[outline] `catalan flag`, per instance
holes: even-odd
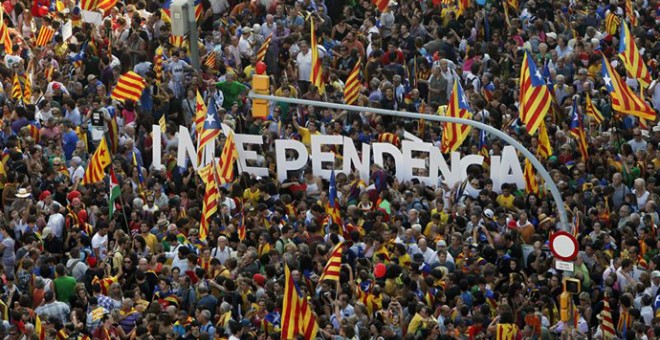
[[[348,76],[344,89],[344,100],[347,105],[353,105],[357,99],[359,95],[359,90],[360,84],[359,80],[360,68],[361,64],[358,60],[352,70]]]
[[[506,0],[506,4],[512,9],[516,11],[518,11],[519,10],[518,5],[519,7],[519,3],[518,0]]]
[[[603,300],[603,309],[601,313],[602,318],[601,321],[601,330],[603,334],[603,340],[612,340],[616,339],[616,334],[614,328],[611,310],[609,303],[609,298],[606,296]]]
[[[45,77],[48,82],[52,81],[52,76],[54,71],[54,67],[50,64],[49,65],[45,67],[43,71],[44,75],[44,79]]]
[[[605,19],[605,30],[607,35],[614,35],[618,29],[618,25],[619,26],[621,22],[621,18],[620,18],[614,13],[610,11],[606,16]]]
[[[23,87],[23,100],[25,104],[31,104],[32,102],[32,84],[31,77],[27,72],[20,78],[22,79]]]
[[[458,7],[456,15],[458,17],[462,16],[465,12],[470,6],[470,0],[458,0]],[[484,25],[488,25],[487,23]]]
[[[204,120],[202,132],[199,139],[198,154],[198,164],[202,164],[204,157],[204,150],[207,144],[216,139],[220,134],[222,129],[220,120],[218,116],[217,111],[207,110],[206,118]]]
[[[205,60],[204,65],[211,69],[215,69],[216,63],[216,53],[213,51],[211,51],[207,56]]]
[[[535,194],[539,194],[539,187],[535,172],[530,160],[525,158],[524,176],[525,182],[525,192],[529,194],[531,193]]]
[[[111,162],[110,152],[105,138],[102,138],[98,148],[94,153],[90,160],[81,183],[84,185],[87,184],[91,184],[99,182],[103,180],[105,176],[105,168],[112,163]]]
[[[94,11],[97,9],[98,1],[99,0],[80,0],[80,1],[79,5],[81,10]]]
[[[22,100],[23,98],[23,94],[20,83],[17,72],[16,74],[15,72],[13,79],[12,90],[12,98],[18,101]]]
[[[338,199],[335,174],[334,168],[331,173],[329,184],[329,192],[328,199],[329,197],[328,210],[328,214],[332,222],[340,226],[339,231],[343,236],[343,222],[341,216]]]
[[[316,335],[318,331],[318,325],[310,307],[305,297],[303,297],[298,286],[295,282],[287,265],[285,267],[285,284],[281,324],[281,339],[294,339],[301,335],[306,339],[316,339]]]
[[[241,218],[240,224],[238,229],[238,233],[239,241],[242,242],[246,239],[247,229],[245,220],[245,216],[244,205],[242,205],[240,216]]]
[[[170,9],[172,2],[172,0],[165,0],[162,5],[161,10],[162,17],[161,15],[161,17],[163,21],[167,23],[171,23],[171,14]]]
[[[206,182],[206,187],[203,204],[201,221],[200,222],[199,239],[203,241],[208,237],[209,227],[209,221],[218,210],[217,202],[219,198],[218,186],[216,181],[215,170],[212,169],[209,173]],[[206,165],[212,168],[216,166],[214,161]]]
[[[196,21],[201,21],[204,10],[203,12],[202,0],[194,0],[194,4],[195,14]]]
[[[0,9],[0,44],[1,42],[4,46],[5,52],[7,54],[11,54],[13,50],[13,43],[10,36],[9,31],[9,29],[4,20],[4,9]]]
[[[33,124],[28,124],[27,127],[30,133],[31,138],[34,140],[35,144],[39,144],[40,140],[40,128]]]
[[[462,144],[469,134],[471,128],[468,125],[455,123],[446,123],[442,136],[441,149],[442,153],[447,153],[455,151]],[[471,119],[471,115],[468,100],[459,82],[455,79],[446,116],[456,118]]]
[[[387,7],[389,4],[389,0],[372,0],[372,3],[377,7],[380,12],[384,12]]]
[[[185,43],[185,38],[184,36],[180,36],[170,35],[169,40],[170,44],[174,47],[176,48],[180,48],[184,47]]]
[[[107,136],[110,149],[111,153],[115,155],[118,151],[119,143],[119,134],[118,125],[115,114],[111,114],[110,119],[107,123]]]
[[[221,163],[220,168],[220,177],[228,182],[233,181],[234,177],[234,163],[238,158],[238,154],[235,142],[234,141],[234,136],[233,132],[230,132],[226,139],[225,144],[223,148],[220,160]]]
[[[621,310],[617,326],[617,331],[622,338],[625,339],[627,338],[627,333],[630,328],[631,328],[633,321],[633,319],[628,309],[622,306],[621,305]]]
[[[45,26],[42,26],[37,37],[36,44],[36,46],[41,46],[39,47],[45,46],[51,42],[54,36],[55,32],[55,30],[49,27],[44,25]]]
[[[547,129],[545,122],[542,122],[538,130],[539,135],[538,136],[538,143],[537,156],[540,158],[546,159],[552,155],[553,153],[551,142],[550,142]]]
[[[513,323],[509,323],[505,324],[501,323],[498,323],[496,329],[496,340],[512,340],[517,339],[518,335],[520,331],[517,325]]]
[[[95,276],[92,280],[92,285],[99,284],[101,291],[102,294],[107,295],[110,289],[110,286],[114,283],[119,282],[119,276],[117,275],[112,277],[102,278],[102,279],[97,276]]]
[[[399,136],[395,133],[387,132],[383,133],[380,133],[378,137],[378,142],[381,143],[389,143],[394,145],[398,147],[400,146],[400,140]]]
[[[605,85],[611,97],[612,109],[617,111],[635,116],[639,118],[655,122],[656,114],[652,107],[629,88],[619,75],[612,67],[609,61],[603,56],[603,61],[602,74]]]
[[[159,120],[159,126],[162,134],[166,132],[167,124],[165,115],[163,112],[163,114]]]
[[[587,150],[588,146],[586,139],[586,134],[585,132],[581,115],[579,114],[577,100],[574,101],[571,111],[571,119],[570,130],[571,134],[575,139],[577,143],[582,159],[582,160],[586,162],[588,158],[588,154]]]
[[[586,97],[586,103],[585,107],[586,115],[594,119],[594,120],[597,124],[601,124],[604,120],[604,118],[600,111],[598,110],[592,101],[589,94],[587,92]]]
[[[619,44],[619,56],[623,62],[628,73],[631,77],[636,79],[645,87],[649,86],[651,82],[651,76],[646,66],[639,50],[634,41],[634,37],[630,33],[627,25],[625,22],[621,24],[621,32]],[[626,0],[626,4],[630,2],[630,0]]]
[[[272,32],[265,40],[260,47],[258,51],[256,56],[257,60],[257,62],[262,61],[263,61],[267,52],[272,39]]]
[[[206,117],[207,109],[203,98],[198,89],[196,99],[196,114],[194,120],[196,132],[198,137],[201,135]]]
[[[113,90],[111,94],[111,98],[121,101],[127,100],[132,100],[137,102],[141,98],[142,92],[146,86],[146,81],[139,75],[133,71],[129,71],[119,77],[117,84]]]
[[[341,268],[341,262],[343,250],[343,246],[341,242],[335,246],[330,254],[330,257],[324,268],[323,272],[320,278],[319,277],[319,282],[322,282],[326,280],[339,281],[339,277]]]
[[[484,165],[488,166],[489,168],[490,162],[490,155],[488,145],[487,135],[485,130],[481,130],[479,134],[479,152],[484,158]]]
[[[39,340],[45,340],[46,336],[46,332],[44,328],[43,327],[40,317],[37,313],[36,315],[35,320],[35,334],[37,335]]]
[[[97,8],[98,9],[102,9],[106,16],[114,6],[115,7],[118,1],[119,0],[99,0]]]
[[[637,26],[637,17],[633,7],[632,1],[630,0],[624,0],[625,5],[624,8],[626,16],[633,27]]]
[[[311,42],[312,60],[311,64],[312,68],[310,75],[310,82],[318,88],[318,94],[323,95],[325,90],[325,86],[323,80],[323,74],[322,61],[319,57],[318,52],[317,39],[315,31],[315,27],[313,19],[309,19],[311,20]]]
[[[528,132],[531,136],[536,132],[539,126],[544,119],[551,104],[551,96],[546,83],[537,68],[530,54],[526,52],[521,66],[520,85],[520,111],[519,116],[523,123],[525,123]]]
[[[580,229],[580,221],[579,210],[576,208],[573,212],[573,222],[571,226],[571,233],[576,239],[579,235]]]

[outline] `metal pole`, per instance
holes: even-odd
[[[200,62],[199,41],[197,25],[195,13],[195,9],[194,0],[188,0],[187,3],[188,22],[189,32],[189,45],[190,49],[192,66],[196,70],[200,70]]]
[[[367,111],[378,114],[411,119],[426,119],[432,121],[465,124],[492,134],[506,142],[523,154],[525,158],[529,159],[534,167],[544,180],[557,206],[559,217],[561,223],[560,228],[566,231],[570,231],[569,223],[563,200],[558,188],[547,171],[536,157],[527,149],[521,144],[510,136],[503,132],[490,126],[477,121],[429,114],[423,114],[400,111],[394,111],[376,108],[368,108],[356,106],[326,102],[313,101],[309,100],[293,98],[280,97],[268,95],[261,95],[250,92],[248,96],[254,99],[260,99],[283,102],[294,104],[306,105],[351,111]]]

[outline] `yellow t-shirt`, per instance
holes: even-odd
[[[243,196],[244,200],[249,201],[255,207],[258,202],[261,194],[260,190],[255,190],[257,191],[252,192],[250,188],[244,190]]]
[[[148,233],[146,237],[145,236],[141,234],[145,239],[146,244],[148,248],[153,252],[151,253],[155,253],[156,249],[156,245],[158,244],[158,241],[155,235]]]
[[[300,134],[302,142],[307,148],[310,148],[311,144],[311,138],[312,134],[308,129],[303,127],[299,127],[298,129],[298,133]],[[317,130],[314,134],[314,135],[318,135],[320,134]]]
[[[504,195],[499,195],[496,199],[496,201],[499,205],[508,209],[513,209],[514,207],[514,201],[515,197],[513,195],[509,195],[509,197],[505,197]]]

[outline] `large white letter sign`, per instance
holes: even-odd
[[[158,166],[162,165],[161,153],[162,151],[162,143],[161,130],[159,125],[152,125],[152,141],[153,139],[152,148],[152,163],[154,166]]]
[[[447,163],[439,148],[434,146],[430,151],[429,178],[436,179],[436,185],[441,181],[451,188],[456,182],[460,181],[460,173],[456,170],[460,170],[457,167],[453,166],[450,168]],[[438,170],[440,173],[438,176]]]
[[[462,158],[460,158],[460,175],[461,181],[465,180],[468,176],[467,171],[469,166],[475,164],[479,165],[483,165],[484,156],[471,154],[466,156]],[[460,153],[459,156],[457,157],[460,157]]]
[[[394,158],[396,167],[396,177],[401,181],[408,180],[401,177],[404,173],[403,168],[403,156],[401,152],[397,147],[392,144],[388,143],[373,143],[373,155],[374,163],[382,166],[384,165],[383,154],[386,153],[390,155]]]
[[[323,163],[333,163],[333,167],[334,169],[335,155],[331,152],[322,151],[322,145],[326,144],[335,145],[341,145],[343,142],[343,137],[339,135],[311,135],[311,154],[313,174],[325,179],[330,179],[331,174],[331,170],[323,169]]]
[[[234,138],[238,155],[239,172],[247,172],[256,176],[265,177],[269,177],[268,168],[247,166],[247,161],[250,160],[256,161],[258,158],[257,152],[255,151],[245,149],[245,144],[252,144],[263,145],[263,140],[261,135],[238,134],[234,133]]]
[[[181,167],[186,167],[186,157],[189,158],[195,171],[198,169],[197,158],[197,150],[191,138],[189,130],[183,126],[179,127],[178,141],[177,164]]]
[[[370,145],[366,143],[362,143],[361,160],[354,143],[350,137],[344,137],[343,150],[343,168],[342,172],[347,175],[351,173],[353,168],[357,169],[361,179],[368,182],[370,174],[370,154],[371,150]]]
[[[414,176],[415,169],[426,169],[426,160],[421,158],[416,158],[413,156],[413,152],[419,152],[430,153],[431,144],[421,142],[404,140],[402,143],[402,152],[405,166],[403,168],[403,174],[400,178],[407,180],[413,179],[413,177],[417,178],[422,182],[428,185],[437,184],[435,183],[429,183],[430,179],[427,177]]]
[[[278,179],[281,183],[288,178],[287,171],[293,171],[301,169],[306,165],[309,158],[309,154],[304,144],[295,140],[278,140],[275,140],[276,159]],[[294,150],[298,153],[298,157],[296,159],[289,161],[287,159],[286,153],[288,149]]]
[[[516,151],[513,146],[508,145],[503,147],[502,156],[495,156],[491,157],[491,172],[490,176],[493,181],[493,190],[498,193],[501,192],[501,185],[505,183],[515,183],[519,189],[523,189],[525,185],[522,168],[518,159]]]

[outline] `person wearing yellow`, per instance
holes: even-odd
[[[407,331],[407,335],[414,335],[420,333],[425,329],[429,329],[434,322],[436,322],[432,316],[431,310],[426,306],[420,304],[417,309],[418,311],[413,317],[409,323]]]
[[[496,203],[497,201],[498,205],[510,210],[514,210],[514,202],[515,196],[511,194],[511,189],[508,184],[503,184],[501,188],[502,192],[503,193],[498,196],[497,195]]]
[[[321,135],[317,128],[316,122],[312,120],[309,121],[306,128],[299,125],[297,120],[298,116],[294,114],[293,121],[293,125],[297,130],[301,137],[302,143],[309,149],[311,146],[311,135]]]

